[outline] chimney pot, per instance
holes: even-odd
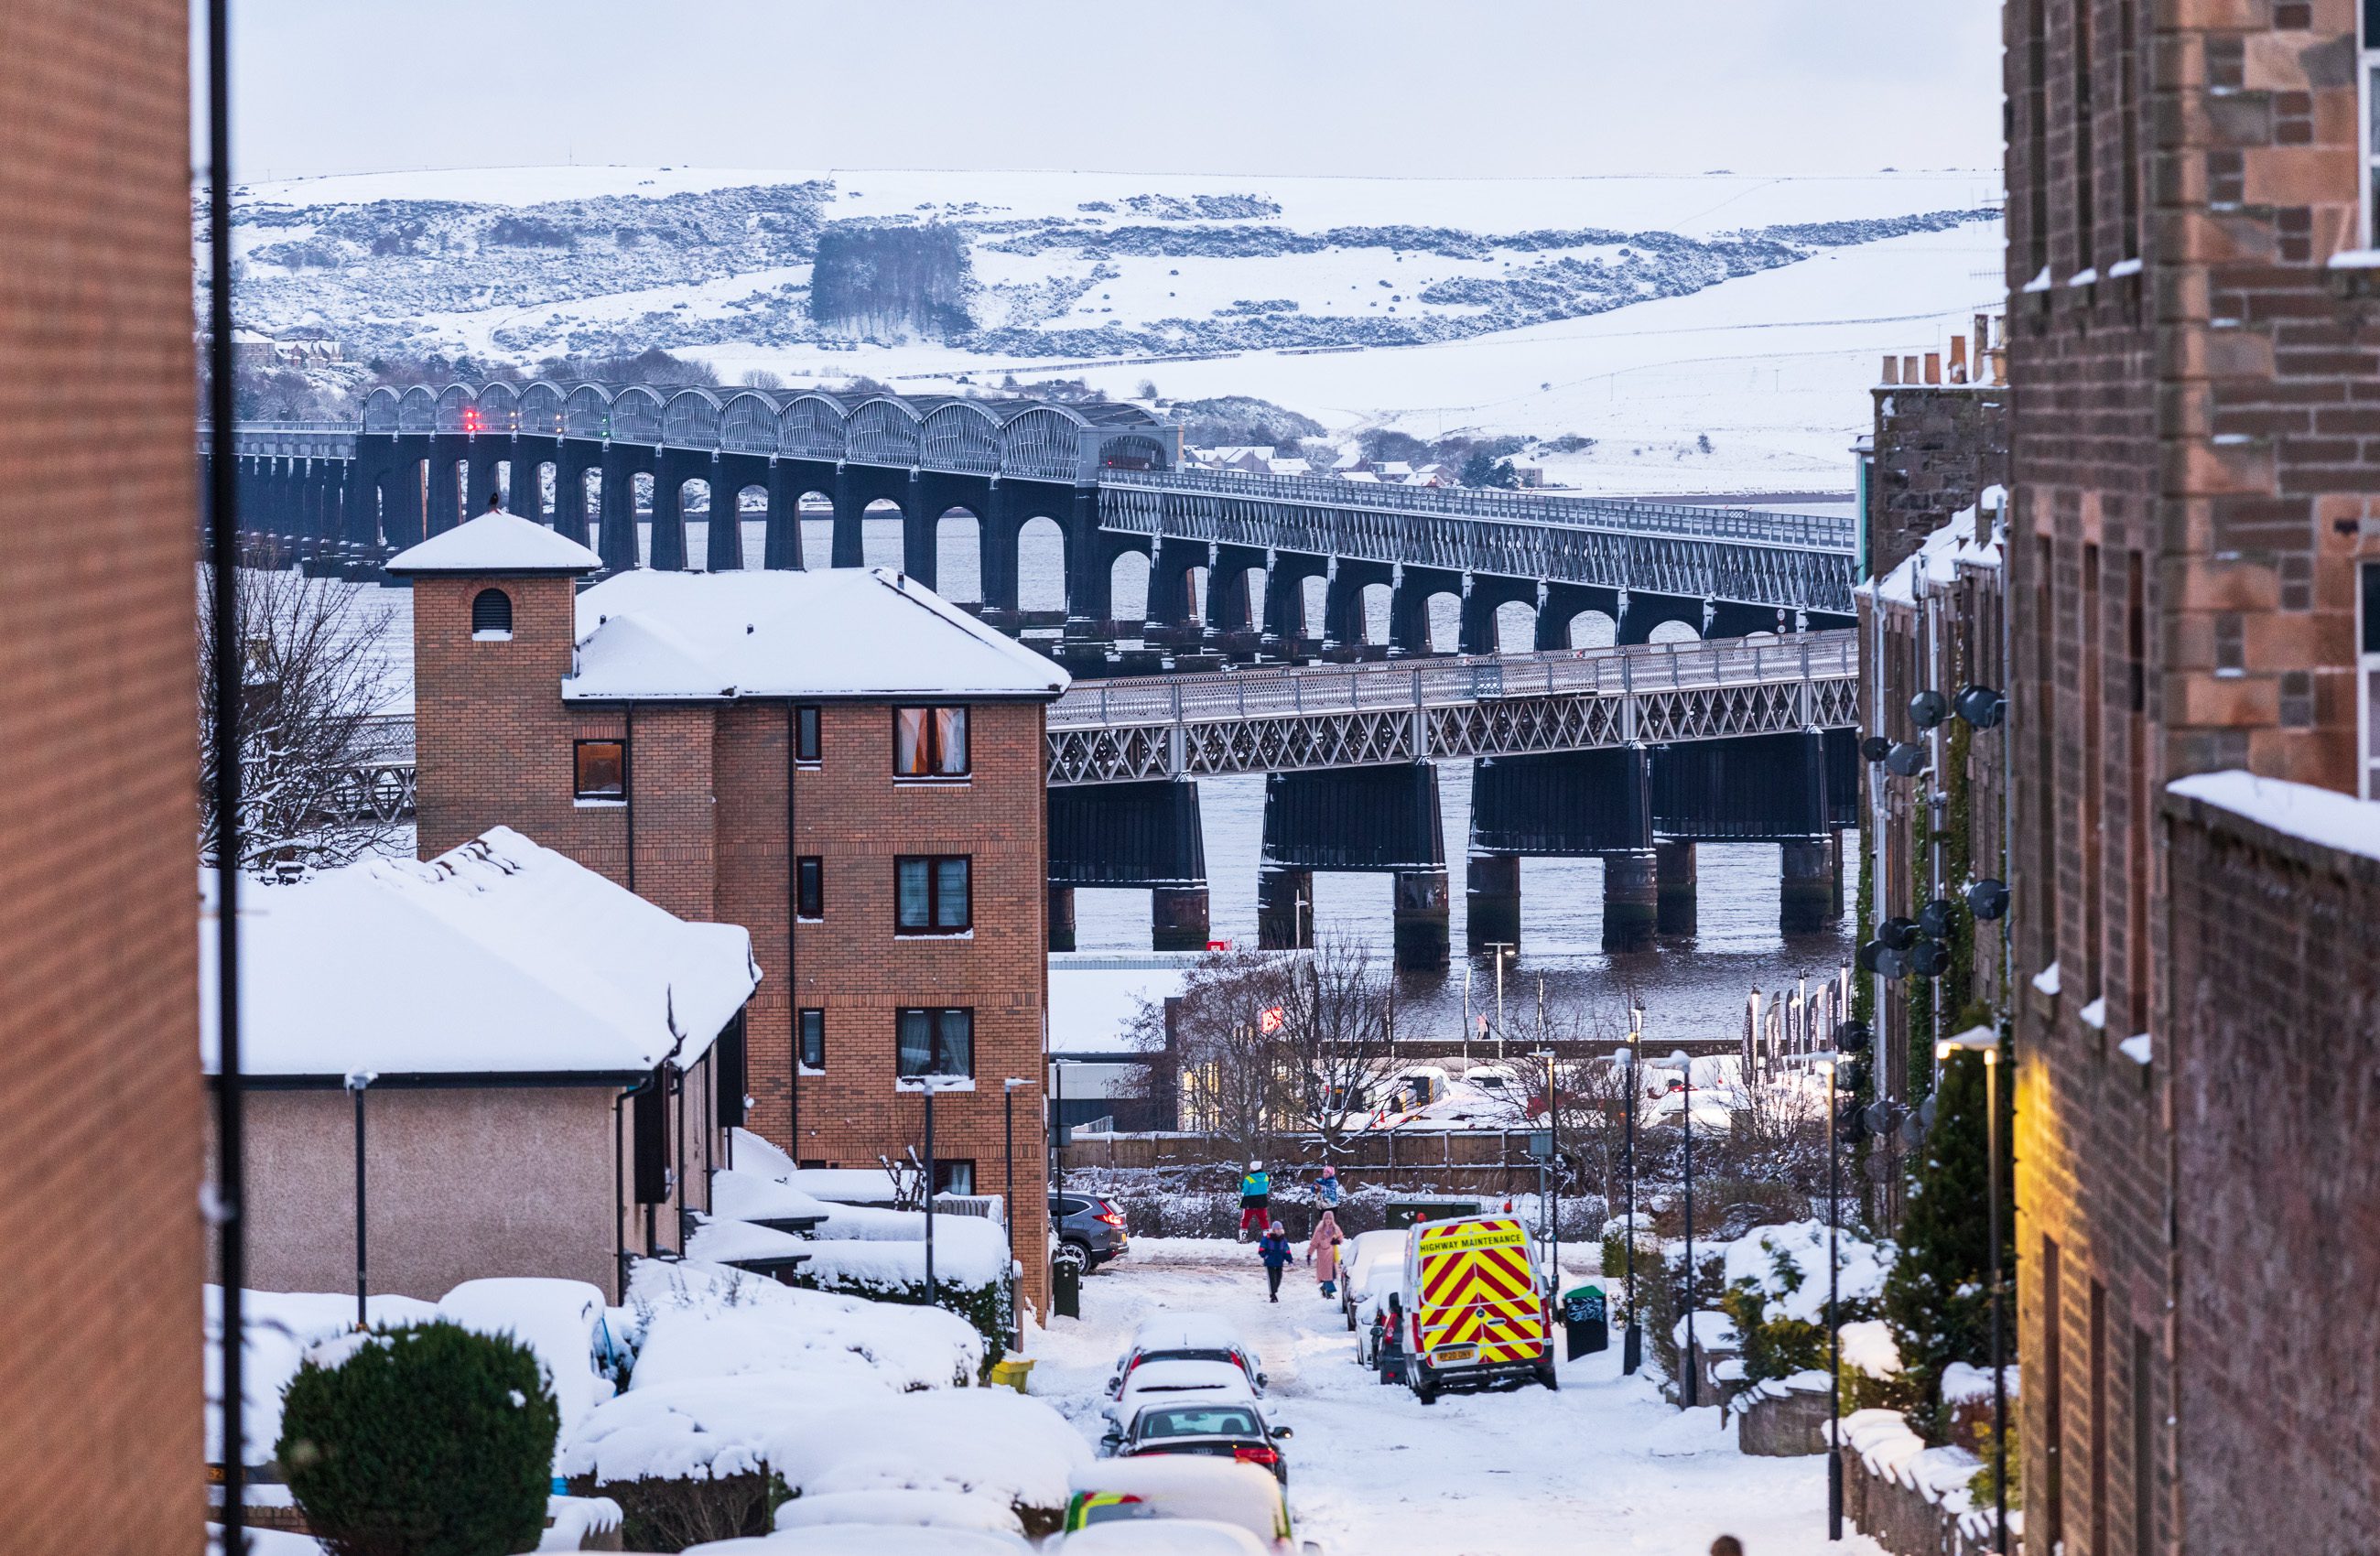
[[[1881,383],[1886,385],[1897,386],[1900,381],[1899,361],[1898,357],[1888,355],[1883,358]]]
[[[1942,381],[1941,374],[1941,359],[1939,353],[1929,352],[1925,355],[1925,383],[1930,385],[1939,384]]]

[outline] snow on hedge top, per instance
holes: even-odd
[[[580,593],[577,599],[577,669],[562,686],[565,701],[657,699],[704,700],[786,696],[905,697],[936,695],[1051,699],[1066,689],[1071,678],[1046,658],[984,626],[905,575],[877,568],[685,573],[642,569],[621,573]]]
[[[1002,1389],[967,1389],[856,1398],[796,1429],[781,1429],[767,1445],[767,1461],[797,1495],[905,1489],[956,1491],[989,1496],[1019,1507],[1058,1511],[1067,1504],[1073,1473],[1093,1461],[1089,1444],[1075,1427],[1046,1404]]]
[[[511,513],[489,512],[408,548],[387,562],[386,570],[395,576],[443,573],[485,574],[552,573],[581,574],[601,569],[602,560],[594,551],[552,529]]]
[[[2188,776],[2169,784],[2169,792],[2227,810],[2281,833],[2317,845],[2380,860],[2380,805],[2334,791],[2285,780],[2263,777],[2244,771],[2231,770]]]
[[[669,1262],[639,1261],[632,1268],[627,1305],[643,1318],[630,1393],[650,1387],[747,1375],[844,1369],[845,1357],[856,1359],[889,1387],[905,1390],[950,1386],[974,1378],[981,1366],[983,1340],[966,1320],[941,1307],[892,1304],[792,1287],[722,1266],[691,1259]]]
[[[1748,1282],[1764,1295],[1764,1319],[1790,1319],[1813,1323],[1822,1322],[1828,1287],[1828,1242],[1826,1223],[1814,1220],[1761,1228],[1725,1246],[1724,1282],[1730,1286]],[[1838,1288],[1844,1302],[1880,1297],[1888,1259],[1872,1241],[1847,1228],[1837,1234]]]
[[[249,887],[239,898],[243,1070],[248,1074],[324,1076],[515,1073],[643,1074],[666,1058],[691,1065],[743,1007],[759,980],[746,929],[685,921],[510,828],[499,827],[430,861],[382,859],[322,873],[298,884]],[[202,1067],[217,1070],[213,957],[200,960]]]

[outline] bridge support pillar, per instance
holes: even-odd
[[[868,500],[859,492],[847,469],[839,464],[835,471],[831,554],[832,567],[857,567],[865,565],[863,521]]]
[[[1151,904],[1152,948],[1159,951],[1205,951],[1210,936],[1209,892],[1205,885],[1184,887],[1153,887]]]
[[[1823,931],[1830,921],[1835,893],[1832,849],[1826,836],[1783,842],[1781,845],[1780,930],[1788,935]]]
[[[708,479],[710,497],[706,526],[706,571],[744,570],[746,565],[742,517],[740,468],[716,454],[711,459]]]
[[[1474,955],[1497,943],[1519,945],[1521,926],[1521,859],[1515,855],[1474,853],[1469,856],[1466,865],[1466,945]]]
[[[1050,884],[1047,886],[1047,949],[1051,952],[1072,952],[1076,946],[1075,889],[1072,886]]]
[[[1192,574],[1208,564],[1207,548],[1179,538],[1169,542],[1160,537],[1152,550],[1145,628],[1182,629],[1197,629],[1199,621]]]
[[[1387,581],[1385,569],[1370,569],[1342,558],[1337,561],[1326,590],[1323,627],[1323,648],[1327,650],[1364,648],[1369,641],[1363,592],[1368,584]]]
[[[769,467],[763,566],[771,569],[802,569],[804,563],[799,508],[800,484],[790,468],[773,463]]]
[[[1394,873],[1392,930],[1395,965],[1399,970],[1427,971],[1444,970],[1450,964],[1450,898],[1448,872],[1440,869],[1433,870],[1402,870]]]
[[[540,478],[540,464],[516,442],[505,459],[503,481],[504,505],[505,510],[532,522],[544,522],[544,507]]]
[[[1313,946],[1313,870],[1267,865],[1260,869],[1258,886],[1258,945],[1260,949],[1300,949]]]
[[[1656,844],[1657,890],[1657,931],[1663,936],[1693,936],[1697,932],[1696,867],[1696,845],[1691,841],[1663,840]]]
[[[462,452],[452,440],[433,438],[431,444],[425,534],[433,537],[455,527],[459,520],[460,492],[458,471]]]
[[[577,440],[561,440],[554,461],[555,480],[552,521],[555,530],[565,536],[587,544],[589,536],[585,478],[593,462],[587,457]]]
[[[1602,947],[1606,953],[1626,953],[1649,949],[1655,942],[1658,921],[1658,864],[1654,849],[1610,852],[1604,856]]]
[[[499,451],[494,444],[481,444],[473,440],[467,456],[468,488],[466,498],[468,517],[474,517],[486,511],[490,501],[498,492],[497,466]]]
[[[599,553],[607,571],[632,569],[638,565],[638,542],[631,462],[624,449],[607,443],[601,456],[599,504]]]

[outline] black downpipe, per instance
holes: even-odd
[[[623,785],[626,851],[625,887],[633,893],[636,890],[635,775],[638,756],[634,736],[634,702],[624,704],[623,766]]]
[[[233,456],[235,423],[230,198],[228,0],[209,0],[207,20],[208,175],[210,197],[209,422],[213,456],[209,465],[209,551],[213,563],[210,605],[215,656],[212,711],[218,749],[213,797],[217,814],[218,1001],[217,1173],[215,1203],[222,1289],[221,1424],[225,1497],[222,1544],[225,1556],[246,1552],[244,1446],[244,1185],[237,928],[240,782],[238,727],[241,657],[236,650],[237,488]]]

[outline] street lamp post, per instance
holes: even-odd
[[[973,1086],[971,1076],[931,1074],[899,1078],[898,1088],[921,1092],[924,1100],[924,1185],[925,1217],[924,1258],[927,1304],[934,1307],[939,1302],[934,1257],[935,1183],[934,1100],[938,1091]]]
[[[1834,1435],[1842,1416],[1840,1329],[1838,1232],[1840,1213],[1838,1143],[1838,1076],[1842,1061],[1836,1055],[1820,1055],[1817,1061],[1828,1080],[1828,1291],[1827,1313],[1832,1400],[1828,1452],[1828,1540],[1839,1541],[1842,1538],[1843,1487],[1841,1456]]]
[[[1985,1067],[1986,1096],[1988,1282],[1990,1294],[1990,1349],[1993,1381],[1993,1411],[1994,1550],[2005,1556],[2007,1548],[2005,1469],[2006,1447],[2006,1406],[2004,1368],[2003,1284],[2000,1220],[1999,1159],[1997,1071],[2000,1047],[1997,1032],[1982,1025],[1937,1044],[1937,1064],[1957,1051],[1979,1052]]]
[[[1693,1144],[1694,1130],[1691,1059],[1679,1050],[1673,1056],[1682,1072],[1683,1086],[1683,1172],[1687,1346],[1683,1397],[1686,1408],[1698,1405],[1698,1325],[1696,1321],[1696,1270],[1694,1246]]]
[[[1549,1047],[1536,1055],[1545,1064],[1549,1155],[1552,1167],[1552,1195],[1548,1201],[1541,1179],[1539,1206],[1546,1215],[1551,1247],[1550,1278],[1557,1287],[1560,1282],[1560,1263],[1559,1200],[1561,1168],[1559,1128],[1559,1092],[1554,1051]]]
[[[1504,961],[1507,956],[1516,952],[1517,946],[1512,942],[1488,942],[1488,947],[1495,954],[1496,982],[1496,1019],[1497,1056],[1500,1063],[1504,1059]]]
[[[1627,1176],[1625,1247],[1628,1313],[1622,1348],[1623,1375],[1633,1375],[1641,1364],[1642,1338],[1637,1299],[1635,1267],[1637,1243],[1634,1148],[1635,1116],[1639,1105],[1637,1064],[1642,1034],[1643,1007],[1632,1007],[1625,1055],[1625,1079],[1624,1150]]]
[[[1014,1160],[1013,1100],[1016,1090],[1030,1084],[1026,1078],[1009,1077],[1003,1083],[1003,1219],[1006,1224],[1008,1248],[1012,1270],[1016,1263],[1016,1248],[1014,1187]],[[1022,1316],[1012,1291],[1013,1348],[1022,1351]]]

